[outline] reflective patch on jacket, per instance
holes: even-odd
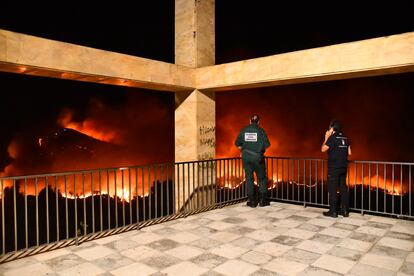
[[[244,141],[247,142],[257,142],[258,140],[258,134],[256,133],[246,132],[244,136]]]

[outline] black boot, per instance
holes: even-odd
[[[343,208],[339,211],[339,215],[343,216],[344,217],[349,217],[349,209],[347,208]]]
[[[334,217],[332,218],[337,218],[338,216],[338,215],[337,211],[334,211],[330,210],[326,212],[323,212],[323,215],[325,216]]]
[[[262,207],[270,205],[270,203],[267,199],[266,197],[266,193],[260,193],[259,202],[259,206]]]
[[[246,205],[253,208],[257,207],[258,203],[256,199],[255,195],[249,195],[248,198],[248,200]]]

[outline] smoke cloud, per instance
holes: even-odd
[[[363,160],[408,161],[414,161],[414,150],[412,146],[412,138],[414,134],[414,126],[411,121],[414,116],[414,93],[412,89],[414,82],[414,73],[324,82],[272,87],[271,88],[253,89],[217,93],[216,97],[217,109],[217,157],[238,156],[238,151],[234,144],[237,134],[242,127],[248,124],[250,116],[254,113],[258,113],[261,118],[261,126],[267,131],[271,144],[266,154],[270,156],[303,157],[326,158],[325,154],[320,152],[320,147],[331,118],[337,118],[342,122],[344,133],[350,137],[353,151],[352,159]]]

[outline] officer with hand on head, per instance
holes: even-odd
[[[266,197],[267,195],[267,183],[265,162],[264,155],[266,149],[271,145],[264,129],[259,126],[259,116],[256,114],[250,118],[250,124],[243,128],[240,132],[234,144],[241,150],[242,162],[246,177],[248,200],[247,205],[254,208],[258,205],[254,187],[254,173],[255,171],[259,186],[259,204],[261,207],[269,205],[269,202]]]
[[[334,217],[338,217],[338,206],[337,189],[339,186],[341,199],[342,207],[339,211],[339,215],[346,217],[349,217],[349,192],[346,183],[348,160],[348,156],[351,155],[351,149],[349,139],[343,134],[341,125],[339,121],[333,119],[330,123],[329,128],[325,134],[325,139],[321,147],[322,152],[328,152],[328,185],[330,209],[329,211],[322,214],[325,216]]]

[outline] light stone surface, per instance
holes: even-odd
[[[195,73],[191,68],[154,60],[101,50],[83,46],[12,32],[0,29],[0,71],[56,78],[68,79],[106,84],[137,87],[168,91],[192,90],[195,86]]]
[[[236,204],[163,223],[145,227],[139,231],[133,230],[119,234],[113,239],[103,238],[104,242],[97,240],[85,242],[78,246],[72,246],[0,264],[0,276],[19,275],[48,275],[52,276],[65,275],[149,275],[153,276],[178,275],[255,275],[314,275],[320,276],[344,275],[348,276],[359,275],[414,275],[414,255],[412,247],[412,235],[391,230],[395,226],[403,226],[402,231],[414,233],[414,225],[402,219],[383,220],[373,216],[353,215],[353,224],[346,224],[342,218],[334,219],[325,219],[322,214],[323,209],[297,208],[285,203],[273,203],[265,208],[249,208],[243,203]],[[302,221],[294,212],[301,213],[302,219],[309,219],[318,225],[306,223],[290,228],[272,223],[274,212],[289,213],[288,221]],[[386,232],[382,237],[358,232],[364,226],[369,228],[370,234],[374,228]],[[255,222],[256,228],[246,228],[244,219]],[[337,225],[347,225],[353,227],[344,229]],[[309,216],[302,212],[313,212]],[[199,222],[206,222],[201,227]],[[361,224],[355,220],[366,222]],[[131,243],[134,247],[128,248]]]
[[[343,274],[349,272],[356,263],[356,262],[342,258],[328,255],[324,255],[321,257],[314,263],[311,265],[318,267],[331,271]]]
[[[229,90],[306,82],[310,82],[376,75],[400,72],[412,72],[414,63],[413,45],[414,41],[414,32],[407,33],[323,47],[258,58],[196,69],[196,84],[198,89],[223,90]]]
[[[231,90],[252,87],[260,87],[296,83],[409,72],[414,71],[414,55],[412,49],[414,41],[414,32],[400,34],[328,46],[219,65],[214,65],[214,0],[193,1],[189,0],[178,0],[176,4],[176,21],[183,26],[176,28],[176,57],[183,60],[184,66],[90,48],[41,38],[8,31],[0,30],[0,71],[57,78],[71,79],[83,81],[170,91],[215,90]],[[195,57],[200,60],[199,65],[195,65]]]
[[[184,99],[180,99],[178,106],[175,110],[175,162],[179,162],[211,159],[215,159],[215,145],[216,141],[215,128],[215,102],[214,95],[209,95],[194,89],[194,91]],[[196,180],[202,177],[210,180],[216,171],[210,168],[211,163],[200,163],[195,166],[191,166],[184,164],[176,167],[175,178],[176,176],[175,186],[175,190],[181,192],[175,194],[175,199],[176,209],[187,208],[192,208],[193,204],[199,201],[208,204],[214,203],[214,198],[207,193],[195,192],[190,202],[186,201],[189,194],[191,194],[195,191],[199,191],[200,183]],[[189,175],[184,175],[183,170]]]
[[[209,0],[195,1],[193,0],[175,0],[175,64],[177,64],[193,68],[196,68],[215,64],[215,0]]]
[[[402,265],[404,260],[400,259],[391,257],[377,255],[368,253],[369,254],[366,254],[361,258],[360,263],[361,263],[377,267],[379,268],[391,270],[397,272]]]
[[[308,267],[308,265],[306,264],[292,261],[286,260],[282,258],[275,258],[268,264],[263,267],[266,269],[275,272],[290,275],[294,275],[302,271]]]

